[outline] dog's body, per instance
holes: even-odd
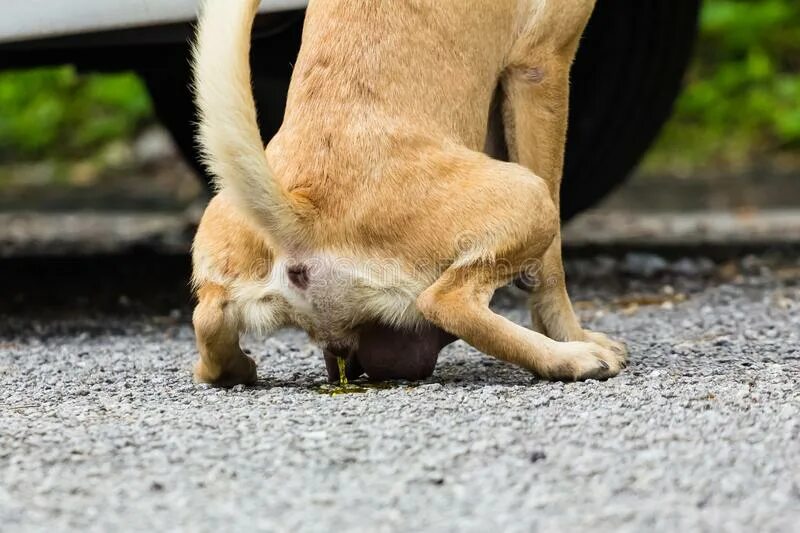
[[[194,279],[199,300],[194,318],[201,358],[195,373],[199,380],[227,384],[253,381],[256,367],[238,348],[239,330],[252,329],[267,332],[292,324],[303,328],[322,346],[340,353],[356,350],[361,325],[379,323],[399,329],[420,328],[428,321],[483,351],[553,379],[603,378],[615,375],[624,364],[624,348],[602,335],[581,329],[564,288],[557,205],[566,130],[569,68],[595,0],[483,0],[464,4],[455,0],[312,0],[308,7],[301,51],[295,65],[283,126],[264,151],[261,145],[250,86],[249,33],[258,0],[210,0],[201,21],[195,67],[202,143],[221,190],[203,217],[194,245]],[[490,312],[488,302],[495,289],[535,266],[542,282],[534,292],[532,310],[535,333]],[[500,98],[511,164],[484,155],[490,106]]]

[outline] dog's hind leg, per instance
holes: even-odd
[[[472,245],[463,249],[441,276],[418,297],[417,306],[426,319],[485,353],[529,369],[545,379],[568,380],[612,377],[619,372],[623,361],[611,350],[594,342],[560,342],[516,324],[489,309],[489,301],[495,289],[507,283],[539,258],[550,247],[557,228],[557,214],[544,181],[518,165],[488,161],[453,183],[452,198],[482,215],[462,219],[452,229],[452,236],[474,235]]]
[[[563,170],[569,99],[569,72],[577,41],[558,53],[533,53],[525,62],[510,67],[503,80],[504,102],[504,119],[510,158],[531,170],[546,181],[553,201],[557,207],[560,201],[559,192]],[[626,353],[624,346],[602,334],[583,329],[571,304],[566,286],[561,251],[560,230],[551,246],[543,255],[541,268],[532,286],[531,311],[533,327],[557,341],[593,341],[613,350],[624,357]]]
[[[196,364],[194,374],[197,381],[226,387],[242,384],[253,384],[257,378],[255,361],[242,351],[239,342],[240,319],[234,305],[230,300],[226,288],[216,284],[207,282],[198,286],[197,295],[199,301],[193,315],[193,321],[200,358]]]
[[[622,360],[612,351],[598,344],[590,342],[559,342],[517,324],[493,312],[489,307],[489,301],[497,286],[503,283],[496,277],[496,265],[484,263],[467,267],[450,269],[433,285],[421,294],[418,300],[418,307],[427,319],[464,340],[479,350],[505,361],[527,368],[542,378],[554,380],[565,380],[604,379],[615,376],[621,369]]]

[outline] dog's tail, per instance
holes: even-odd
[[[193,65],[195,100],[200,113],[199,142],[206,167],[214,177],[217,189],[229,192],[237,203],[253,216],[279,242],[285,244],[299,239],[302,231],[298,212],[300,205],[278,180],[267,160],[257,121],[257,115],[251,82],[251,71],[249,57],[252,26],[260,0],[206,0],[202,7],[193,54]]]

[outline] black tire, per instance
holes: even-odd
[[[700,0],[599,0],[583,39],[572,73],[571,109],[561,201],[563,218],[567,219],[598,202],[626,178],[650,146],[669,116],[691,56],[696,34]],[[299,18],[277,34],[257,40],[253,48],[254,84],[263,139],[268,141],[279,128],[282,119],[292,62],[299,48],[302,23]],[[185,155],[200,171],[194,139],[194,110],[188,88],[190,79],[187,60],[183,58],[175,70],[142,72],[151,93],[157,113]]]
[[[572,71],[571,109],[561,201],[563,218],[567,219],[595,204],[626,179],[646,152],[669,117],[682,85],[683,78],[691,56],[696,35],[701,0],[599,0],[584,36]]]

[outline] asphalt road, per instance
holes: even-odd
[[[446,349],[433,378],[423,384],[399,384],[361,394],[332,396],[319,393],[325,376],[321,357],[300,333],[289,331],[269,340],[246,339],[263,377],[256,388],[223,390],[192,384],[189,370],[195,356],[186,295],[184,258],[149,258],[144,260],[62,261],[56,270],[36,262],[3,263],[0,310],[0,529],[4,531],[236,530],[285,531],[567,531],[583,529],[620,531],[797,531],[800,503],[800,263],[748,261],[719,265],[696,259],[673,262],[633,255],[624,261],[596,259],[569,262],[572,290],[585,323],[629,342],[632,366],[610,382],[549,383],[482,355],[460,343]],[[521,295],[509,289],[496,298],[496,307],[514,320],[526,322]]]

